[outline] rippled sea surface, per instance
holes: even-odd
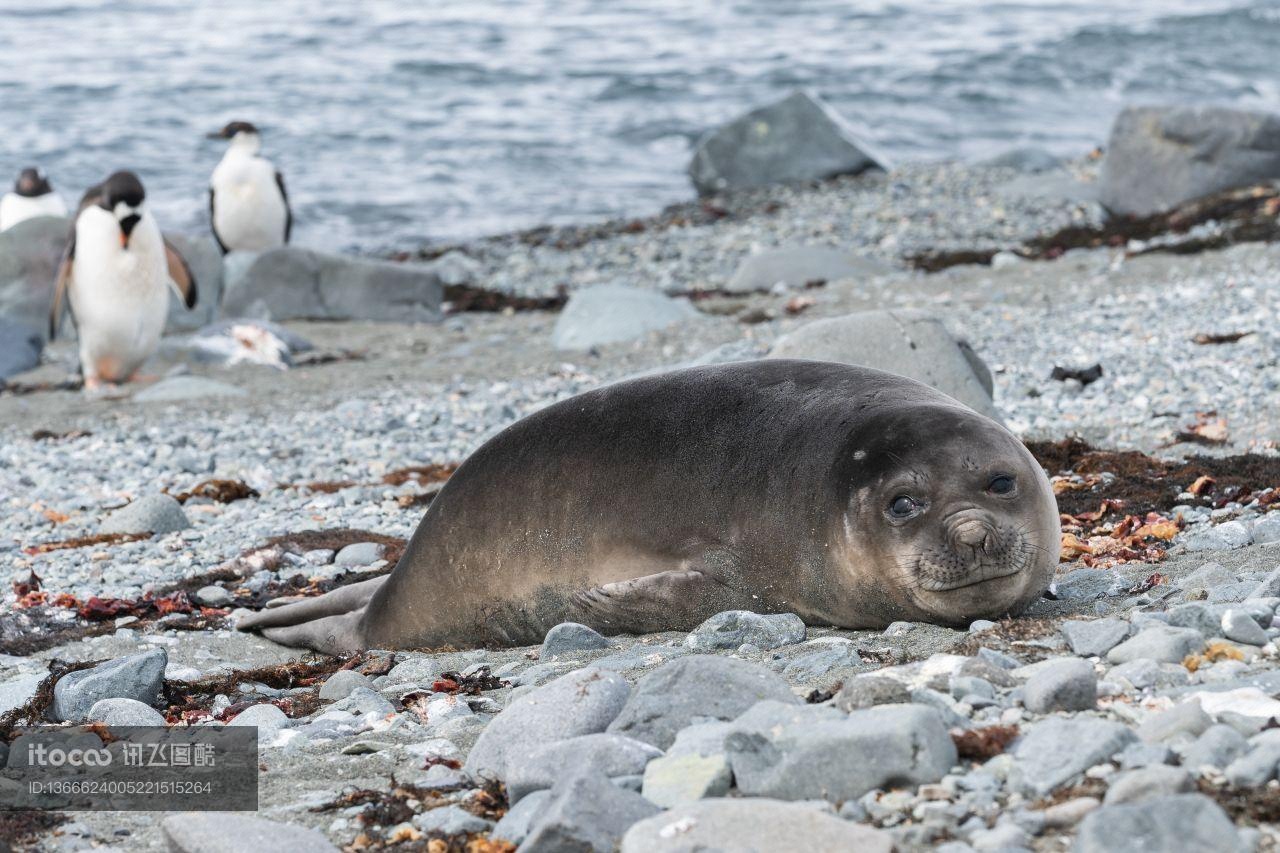
[[[1280,110],[1280,3],[1201,0],[1051,0],[1043,2],[760,0],[485,0],[330,4],[297,0],[120,2],[0,0],[0,180],[29,163],[40,163],[69,198],[117,167],[139,171],[165,227],[196,232],[206,227],[206,182],[222,148],[202,135],[235,117],[264,127],[267,152],[284,171],[295,206],[295,240],[311,246],[378,251],[547,223],[647,213],[692,195],[684,171],[691,143],[700,133],[744,109],[804,86],[820,92],[895,160],[980,157],[1025,143],[1075,155],[1103,141],[1112,116],[1126,102],[1212,102]]]

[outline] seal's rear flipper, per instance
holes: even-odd
[[[690,630],[716,613],[733,609],[743,609],[751,605],[741,594],[703,572],[695,570],[674,570],[609,584],[576,593],[571,598],[572,611],[581,622],[603,632],[640,634],[676,630]]]
[[[384,576],[343,587],[320,596],[279,607],[266,609],[243,617],[236,626],[239,631],[259,631],[267,638],[284,645],[310,648],[327,654],[338,654],[364,650],[359,623],[365,606],[386,580]]]

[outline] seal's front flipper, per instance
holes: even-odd
[[[571,611],[579,621],[605,633],[628,633],[637,634],[676,630],[690,630],[716,613],[750,606],[743,595],[703,572],[691,569],[667,571],[606,585],[575,593],[571,599]]]
[[[260,611],[241,618],[236,626],[239,631],[259,631],[267,638],[284,645],[309,648],[328,654],[340,654],[363,650],[360,627],[360,621],[367,603],[386,580],[384,576],[343,587],[318,597]]]

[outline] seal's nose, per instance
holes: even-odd
[[[988,553],[992,550],[996,540],[995,534],[990,524],[979,518],[969,516],[955,519],[950,526],[949,535],[954,548],[958,549],[962,547],[977,551]]]

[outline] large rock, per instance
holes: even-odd
[[[871,168],[887,168],[886,162],[872,152],[845,120],[814,95],[798,91],[779,101],[751,111],[704,136],[698,143],[688,169],[691,180],[700,194],[760,187],[778,183],[818,180],[844,174],[855,174]]]
[[[1210,107],[1155,107],[1126,107],[1114,121],[1101,174],[1101,201],[1108,210],[1118,215],[1145,215],[1173,208],[1184,202],[1229,189],[1263,183],[1280,178],[1280,115]]]
[[[0,388],[6,378],[38,366],[44,342],[44,336],[38,328],[27,323],[0,316]]]
[[[1107,654],[1107,660],[1113,664],[1121,664],[1141,659],[1148,659],[1163,663],[1181,663],[1187,656],[1199,651],[1206,644],[1203,635],[1195,629],[1160,625],[1156,625],[1145,629],[1133,637],[1112,648]]]
[[[912,310],[875,310],[814,321],[778,339],[768,356],[772,358],[794,358],[830,361],[859,365],[898,374],[927,384],[958,400],[981,414],[999,419],[992,401],[993,386],[990,372],[968,343],[951,336],[939,318],[925,312]]]
[[[827,282],[851,279],[862,279],[891,274],[895,271],[881,262],[836,249],[812,246],[791,246],[765,250],[748,255],[725,286],[725,290],[731,293],[750,293],[767,291],[779,284],[792,288],[799,288],[817,282]]]
[[[1048,666],[1036,671],[1027,681],[1024,687],[1023,703],[1027,710],[1039,714],[1046,714],[1058,711],[1082,711],[1095,709],[1097,702],[1097,679],[1092,665],[1078,658],[1065,658],[1052,661]]]
[[[507,788],[510,801],[514,804],[533,792],[551,788],[565,773],[589,769],[609,777],[641,775],[650,761],[662,755],[661,751],[650,745],[615,734],[597,733],[546,744],[530,752],[513,754],[508,763]]]
[[[236,264],[228,263],[222,308],[222,316],[274,320],[362,320],[408,322],[438,321],[442,316],[443,286],[436,274],[412,264],[401,264],[330,255],[295,247],[283,247],[257,255],[242,274],[236,274]]]
[[[636,823],[622,839],[621,853],[686,853],[717,850],[739,853],[760,853],[798,849],[814,851],[857,851],[861,853],[889,853],[894,847],[892,838],[888,833],[839,818],[809,804],[793,803],[761,798],[746,799],[711,799],[678,807]]]
[[[836,803],[857,799],[872,789],[936,782],[957,762],[957,751],[937,710],[920,705],[905,704],[883,706],[852,712],[847,718],[821,719],[802,714],[789,722],[735,732],[726,739],[726,750],[738,789],[748,796],[762,796],[788,800],[828,799]]]
[[[520,761],[523,756],[553,742],[604,731],[619,713],[626,702],[630,689],[624,678],[613,672],[590,667],[568,673],[516,699],[487,726],[469,754],[465,768],[470,775],[506,779],[510,761]]]
[[[1028,728],[1018,740],[1012,753],[1020,783],[1010,785],[1040,797],[1049,793],[1093,766],[1107,760],[1138,738],[1125,724],[1083,716],[1074,718],[1050,717]]]
[[[160,702],[168,656],[164,649],[155,649],[150,651],[105,662],[89,669],[72,672],[62,677],[54,686],[54,699],[50,713],[57,721],[83,721],[97,702],[104,699],[129,698],[154,706]]]
[[[585,351],[596,347],[635,340],[651,332],[700,317],[700,313],[685,300],[672,298],[656,292],[607,283],[575,291],[558,317],[552,335],[552,342],[555,349]]]
[[[799,704],[799,700],[777,674],[759,665],[729,658],[697,655],[670,662],[649,673],[637,683],[629,699],[608,730],[666,749],[673,743],[678,732],[699,717],[724,720],[734,719],[758,702],[770,699],[791,704]]]
[[[768,615],[739,610],[721,612],[711,617],[692,631],[685,640],[685,646],[702,651],[721,649],[735,649],[744,644],[751,644],[760,649],[772,649],[801,642],[805,639],[807,632],[806,626],[799,616],[792,613],[772,614]]]
[[[565,775],[552,789],[545,810],[532,824],[528,834],[519,849],[523,853],[613,853],[627,830],[634,824],[657,813],[659,809],[638,794],[615,785],[599,773],[584,772]]]
[[[189,310],[175,291],[171,290],[170,306],[166,328],[167,332],[196,330],[214,321],[217,317],[223,289],[223,255],[211,237],[194,237],[177,234],[165,235],[187,262],[196,281],[198,297],[196,306]]]
[[[93,705],[86,716],[86,720],[91,723],[100,723],[110,726],[167,726],[165,717],[149,705],[134,699],[124,698],[101,699]]]
[[[1242,853],[1245,849],[1231,820],[1216,803],[1202,794],[1184,794],[1123,805],[1107,805],[1089,814],[1082,823],[1072,850],[1076,853],[1144,853],[1151,851],[1177,851],[1189,853]]]
[[[292,853],[338,853],[338,849],[320,832],[305,827],[271,821],[256,817],[223,812],[181,813],[164,818],[160,826],[170,853],[240,853],[247,850],[286,850]]]
[[[141,497],[114,511],[104,521],[100,530],[107,534],[135,534],[150,533],[158,536],[182,530],[191,526],[180,503],[170,495],[160,493]]]
[[[69,234],[70,220],[62,217],[39,217],[21,222],[0,234],[0,314],[38,330],[43,340],[47,334],[48,320],[53,297],[53,288],[61,258]]]

